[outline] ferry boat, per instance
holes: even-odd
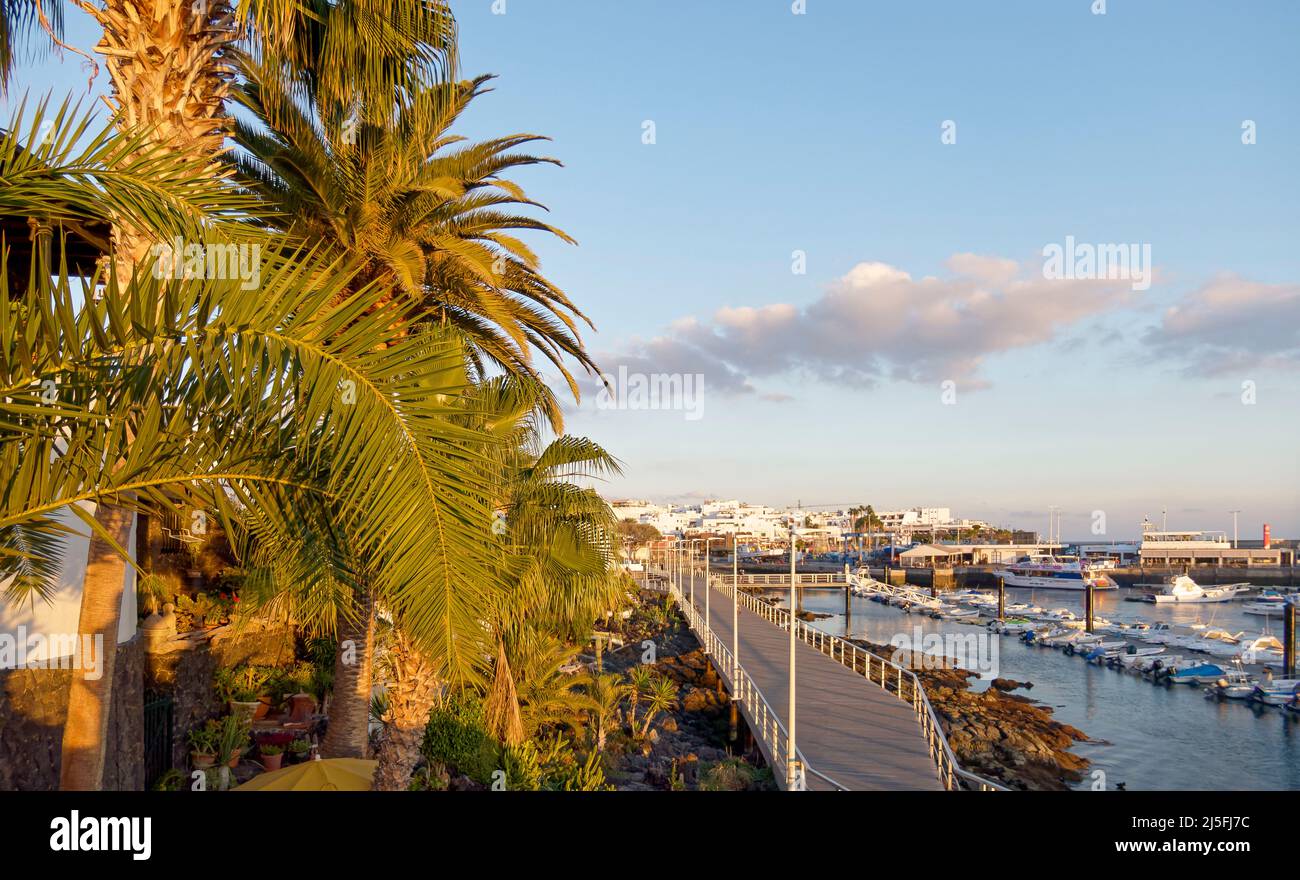
[[[1094,590],[1117,590],[1117,584],[1103,572],[1102,567],[1089,563],[1083,563],[1076,557],[1032,556],[994,572],[998,576],[1002,577],[1006,586],[1042,589],[1056,589],[1082,591],[1090,584]]]

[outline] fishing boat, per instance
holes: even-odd
[[[995,620],[990,622],[989,627],[997,632],[1012,634],[1021,634],[1031,630],[1035,626],[1034,622],[1026,618],[1008,618],[1001,621]]]
[[[1034,555],[995,571],[995,575],[1001,577],[1007,586],[1043,589],[1056,589],[1081,591],[1090,586],[1095,590],[1111,590],[1119,588],[1116,582],[1106,575],[1102,567],[1093,563],[1081,561],[1078,557],[1063,556]]]
[[[1249,583],[1241,583],[1209,587],[1202,587],[1186,574],[1169,577],[1163,584],[1142,586],[1159,586],[1161,591],[1146,594],[1145,600],[1155,604],[1176,603],[1200,604],[1228,602],[1239,594],[1251,588]]]

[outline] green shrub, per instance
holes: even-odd
[[[507,746],[502,751],[502,761],[506,776],[506,790],[519,791],[537,791],[543,787],[543,770],[538,749],[533,742],[527,741],[518,746]]]
[[[704,765],[700,770],[698,788],[703,791],[742,791],[747,790],[754,776],[752,767],[738,758],[730,758]]]
[[[430,716],[421,748],[422,753],[428,762],[446,765],[484,785],[490,784],[493,771],[501,768],[500,747],[487,730],[481,702],[475,698],[463,696],[451,699],[444,705],[434,709]]]

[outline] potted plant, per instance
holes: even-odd
[[[293,763],[299,763],[306,760],[311,750],[311,745],[309,741],[305,739],[295,739],[289,743],[288,749],[290,757]]]
[[[261,758],[262,765],[266,771],[272,771],[280,769],[283,758],[283,754],[282,750],[279,746],[268,744],[259,745],[259,751]]]
[[[217,748],[215,732],[210,722],[206,725],[195,728],[189,732],[188,739],[191,749],[191,758],[192,766],[197,770],[206,770],[215,764],[217,756]]]
[[[233,769],[237,766],[244,748],[247,744],[249,736],[249,726],[246,720],[235,715],[228,715],[218,723],[217,734],[217,746],[218,762],[224,764]]]
[[[218,699],[228,703],[231,714],[250,722],[266,714],[266,708],[259,698],[265,677],[256,666],[247,665],[229,669],[219,669],[214,678],[214,686]]]

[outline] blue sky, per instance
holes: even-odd
[[[661,499],[728,496],[778,504],[948,505],[961,515],[1045,529],[1048,505],[1063,507],[1066,537],[1085,537],[1093,510],[1106,511],[1109,537],[1127,537],[1167,506],[1171,526],[1231,529],[1230,508],[1241,508],[1241,534],[1255,538],[1264,520],[1285,535],[1300,533],[1296,436],[1300,435],[1300,212],[1300,77],[1294,47],[1300,4],[1106,0],[1106,15],[1092,15],[1090,0],[979,3],[807,0],[807,14],[793,15],[788,0],[694,2],[505,0],[505,14],[494,14],[492,0],[452,0],[460,23],[463,74],[498,73],[495,89],[468,112],[462,132],[473,137],[523,130],[548,135],[565,168],[528,169],[518,178],[580,244],[577,249],[534,237],[545,268],[597,324],[586,340],[605,368],[704,374],[703,418],[688,421],[682,412],[576,408],[566,427],[601,441],[627,465],[609,493]],[[1085,243],[1149,243],[1157,279],[1145,292],[1119,282],[1046,282],[1041,249],[1068,236]],[[85,91],[77,59],[50,60],[18,69],[18,87]],[[90,47],[94,29],[76,21],[69,41]],[[1257,143],[1242,144],[1242,121],[1254,121]],[[940,142],[944,120],[956,123],[956,143]],[[806,254],[806,274],[791,273],[793,251]],[[655,144],[642,143],[643,121],[655,122]],[[955,404],[942,403],[942,381],[954,382]]]

